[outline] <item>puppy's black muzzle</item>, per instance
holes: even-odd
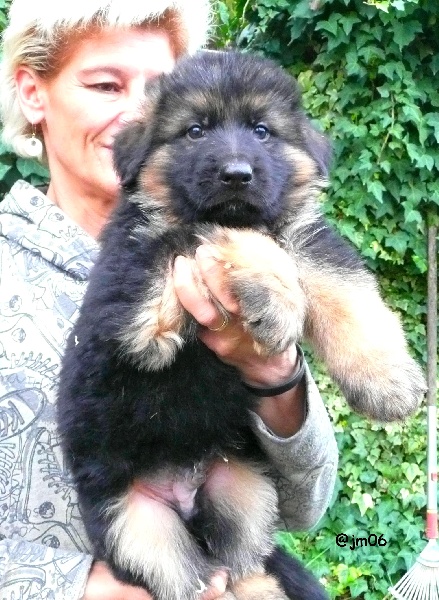
[[[253,178],[253,170],[248,161],[242,160],[238,160],[234,161],[227,161],[219,168],[219,178],[222,186],[223,186],[227,189],[239,190],[244,189],[250,184]]]

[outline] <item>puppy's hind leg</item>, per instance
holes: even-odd
[[[106,516],[110,522],[106,536],[107,560],[119,578],[128,583],[141,586],[150,591],[155,600],[199,600],[201,591],[205,588],[217,568],[204,554],[185,526],[178,514],[169,506],[142,493],[133,487],[107,510]]]
[[[332,269],[326,265],[322,269],[305,261],[301,266],[301,276],[308,300],[308,313],[306,323],[306,334],[316,351],[327,365],[330,374],[340,387],[352,408],[360,413],[383,422],[403,419],[412,413],[418,406],[425,387],[423,375],[418,365],[409,355],[403,331],[398,318],[384,304],[379,294],[374,278],[364,269],[355,271]]]
[[[263,573],[265,558],[271,553],[273,546],[273,536],[277,514],[277,494],[271,481],[261,473],[261,468],[231,458],[226,461],[219,460],[209,467],[207,477],[198,500],[198,513],[194,521],[194,528],[198,537],[203,540],[210,554],[228,569],[230,573],[229,578],[234,582],[255,573]]]

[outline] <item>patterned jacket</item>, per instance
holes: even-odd
[[[71,220],[40,191],[23,181],[18,181],[0,205],[0,599],[35,599],[78,600],[82,596],[92,560],[74,489],[60,449],[54,410],[55,391],[63,347],[77,315],[98,249],[98,243]],[[279,493],[283,524],[290,529],[306,529],[315,524],[326,509],[332,493],[337,465],[337,449],[331,425],[315,384],[307,372],[307,417],[300,431],[289,439],[279,438],[272,434],[257,415],[253,415],[255,431],[271,462]]]

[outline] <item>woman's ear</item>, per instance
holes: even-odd
[[[15,73],[15,78],[18,102],[25,118],[32,124],[38,124],[44,119],[44,107],[42,90],[43,84],[39,76],[31,69],[24,66],[20,66]]]

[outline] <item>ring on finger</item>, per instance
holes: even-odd
[[[215,332],[219,332],[224,330],[227,326],[229,322],[229,317],[228,319],[227,315],[223,315],[223,321],[221,325],[219,327],[215,328],[208,327],[209,330]]]

